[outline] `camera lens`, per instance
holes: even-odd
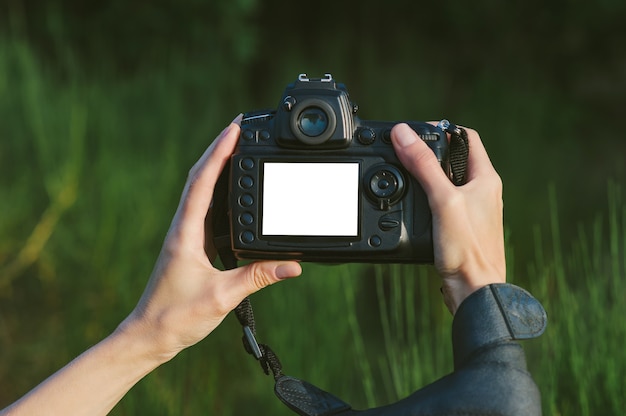
[[[309,107],[301,112],[298,119],[298,127],[302,133],[310,137],[317,137],[326,131],[328,124],[328,118],[325,112],[321,109],[317,107]]]

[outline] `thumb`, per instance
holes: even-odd
[[[450,188],[452,184],[446,175],[432,150],[419,137],[415,131],[406,124],[402,123],[393,127],[392,132],[392,141],[397,157],[404,166],[420,183],[426,192],[430,199],[434,198],[441,190]]]
[[[258,291],[263,288],[283,280],[299,276],[303,272],[299,263],[294,261],[262,261],[248,264],[235,269],[226,271],[229,291],[228,298],[237,300],[237,304],[244,298]]]

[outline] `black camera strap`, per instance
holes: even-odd
[[[272,349],[266,344],[258,343],[256,336],[256,324],[250,299],[246,297],[234,310],[236,316],[243,329],[242,339],[245,350],[259,362],[263,371],[267,376],[271,372],[275,380],[275,392],[280,400],[296,413],[302,416],[328,416],[341,414],[347,416],[355,413],[351,406],[335,396],[305,381],[292,377],[284,375],[280,361]],[[467,134],[466,130],[450,123],[446,120],[442,120],[438,126],[450,135],[449,153],[451,181],[458,186],[463,185],[466,181],[469,147]],[[237,268],[237,260],[230,249],[230,244],[218,244],[217,249],[225,269]]]
[[[272,349],[266,344],[258,343],[256,336],[256,324],[252,307],[249,297],[246,297],[234,310],[236,316],[243,329],[242,341],[245,350],[259,362],[263,371],[267,376],[271,372],[275,381],[275,395],[287,406],[296,413],[302,416],[331,416],[351,410],[351,406],[333,395],[307,382],[294,377],[284,375],[282,371],[282,364]],[[230,269],[237,267],[237,262],[231,252],[226,258],[222,258],[225,268]]]
[[[450,123],[443,119],[440,123],[446,132],[450,133],[450,144],[449,148],[450,154],[451,180],[455,185],[460,186],[466,183],[467,179],[467,168],[469,152],[469,144],[467,132],[466,130]]]

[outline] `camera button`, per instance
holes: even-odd
[[[250,231],[245,231],[240,234],[240,239],[243,243],[248,244],[252,243],[255,239],[254,233],[253,233]]]
[[[283,102],[283,107],[285,110],[286,111],[291,111],[297,102],[296,99],[291,96],[286,96]]]
[[[357,139],[363,144],[367,145],[371,144],[375,141],[376,135],[374,130],[370,128],[361,128],[357,133]]]
[[[239,223],[242,225],[246,226],[250,225],[254,222],[254,218],[252,214],[248,212],[245,212],[239,216]]]
[[[248,194],[244,194],[239,197],[239,205],[245,207],[249,207],[253,205],[254,203],[254,199],[252,195]]]
[[[378,224],[379,228],[383,231],[389,231],[400,226],[400,220],[391,215],[385,215],[379,219]]]
[[[250,158],[245,158],[240,161],[240,167],[245,170],[250,170],[254,168],[255,164],[254,160]]]
[[[266,130],[263,130],[259,132],[259,136],[261,140],[266,141],[270,139],[271,137],[271,136],[270,132]]]
[[[247,141],[251,141],[255,139],[256,137],[255,132],[251,130],[244,130],[242,134],[242,137]]]
[[[373,247],[377,247],[381,246],[382,242],[382,240],[378,235],[374,235],[369,238],[369,245]]]
[[[382,141],[387,144],[391,144],[391,130],[389,129],[385,129],[382,134]]]
[[[239,180],[239,184],[242,188],[247,189],[248,189],[252,188],[254,184],[254,180],[251,176],[245,175],[246,176],[242,176]]]

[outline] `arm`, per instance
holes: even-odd
[[[502,184],[489,159],[476,132],[469,129],[470,158],[468,162],[468,182],[462,186],[454,186],[443,171],[433,152],[407,125],[399,124],[392,131],[392,139],[397,155],[406,168],[420,181],[428,196],[433,218],[433,227],[435,264],[443,280],[444,301],[454,316],[452,331],[454,371],[397,402],[385,406],[361,411],[353,410],[349,404],[329,393],[296,378],[284,376],[277,380],[276,394],[299,415],[386,416],[518,415],[525,416],[541,414],[540,392],[527,370],[524,352],[516,340],[537,337],[545,330],[546,314],[539,302],[522,289],[505,283],[505,267],[502,213]]]
[[[398,157],[408,170],[420,181],[428,196],[433,218],[435,265],[442,278],[444,301],[454,316],[452,335],[454,362],[454,372],[423,388],[398,403],[363,415],[474,414],[541,415],[541,400],[539,390],[527,370],[524,352],[516,340],[534,338],[544,332],[546,325],[546,314],[539,302],[522,289],[506,283],[506,271],[504,254],[502,184],[488,157],[477,132],[467,129],[470,149],[467,184],[455,187],[443,172],[433,153],[407,125],[398,125],[393,129],[392,138]]]
[[[302,270],[297,262],[257,262],[230,271],[219,271],[210,263],[215,254],[210,249],[205,253],[205,219],[211,203],[214,187],[220,173],[235,147],[240,131],[238,118],[222,132],[190,171],[181,199],[148,284],[137,306],[111,335],[78,357],[11,406],[1,411],[0,416],[10,416],[41,414],[58,415],[103,415],[109,412],[134,384],[151,371],[172,358],[183,349],[200,341],[213,331],[230,311],[236,307],[244,297],[280,280],[299,275]]]

